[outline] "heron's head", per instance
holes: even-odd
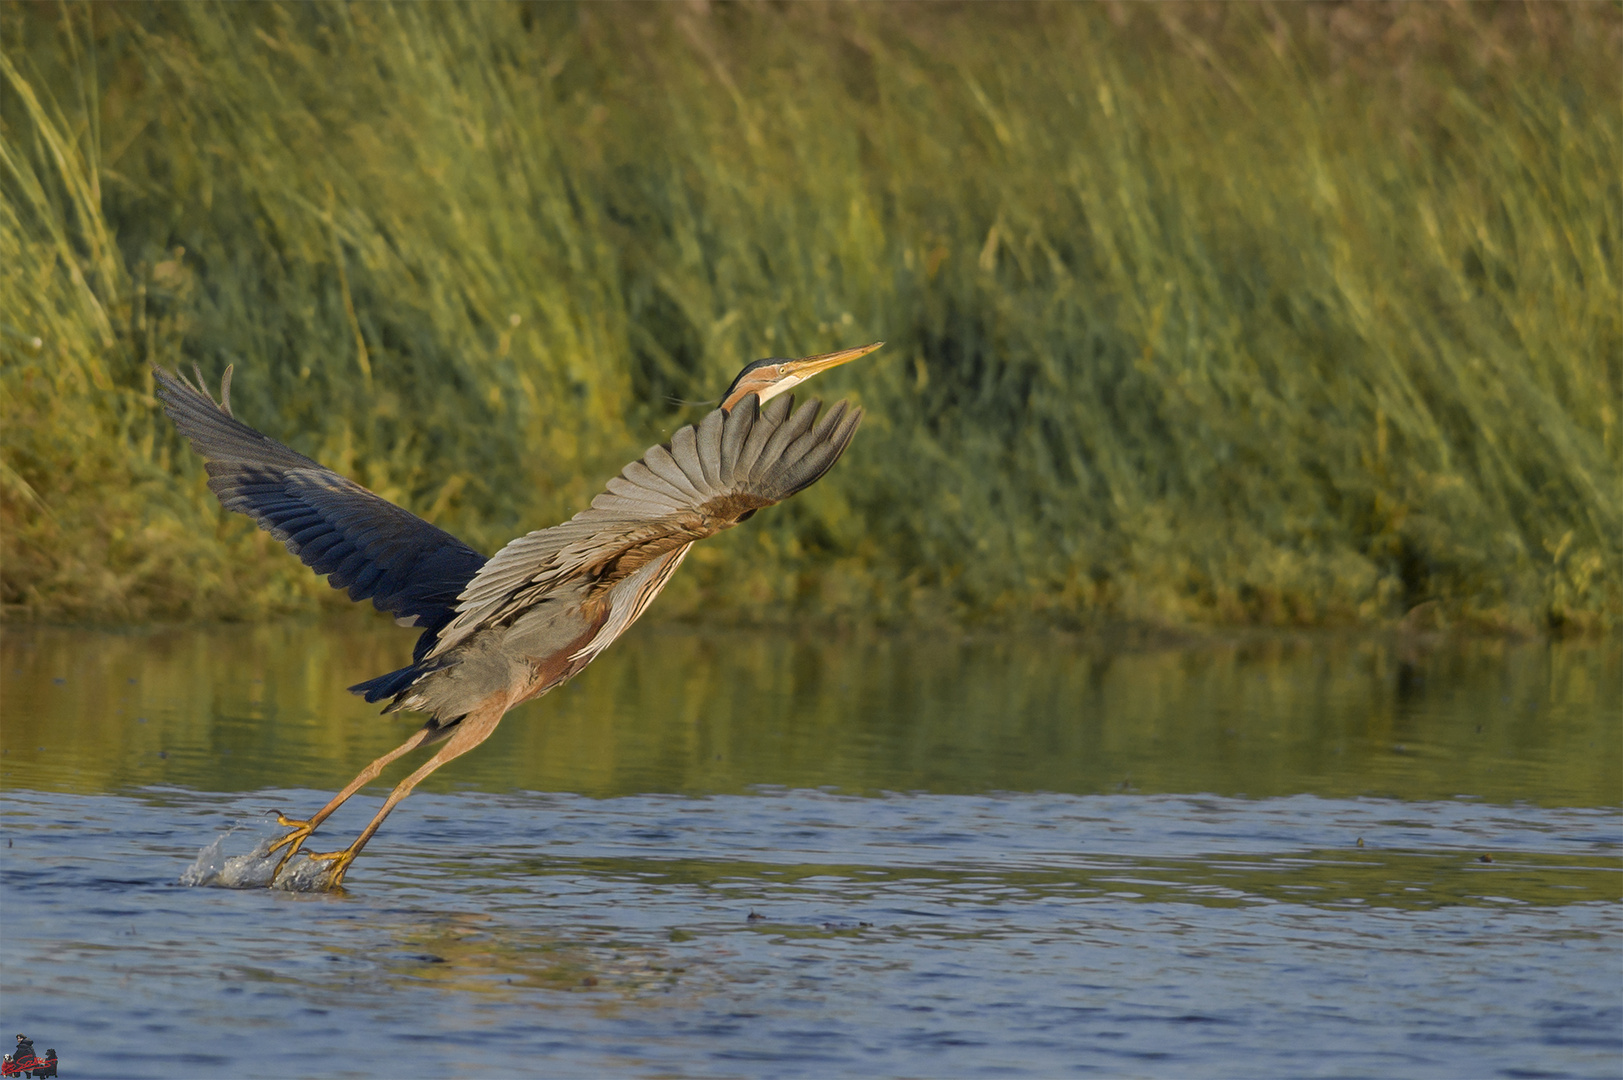
[[[748,394],[757,394],[761,404],[822,372],[869,354],[882,346],[885,342],[876,342],[868,345],[826,354],[798,359],[771,358],[754,361],[743,369],[726,392],[720,407],[729,411]]]

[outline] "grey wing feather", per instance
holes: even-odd
[[[854,410],[812,451],[784,471],[782,475],[774,478],[774,483],[782,493],[781,498],[786,498],[810,485],[832,468],[848,447],[861,420],[860,410]]]
[[[686,505],[691,496],[658,475],[641,460],[630,464],[623,470],[621,478],[644,489],[661,494],[673,501],[673,505],[678,506]]]
[[[813,400],[793,414],[786,394],[762,409],[752,395],[729,413],[715,410],[698,427],[679,430],[669,446],[650,447],[640,462],[629,464],[588,509],[559,526],[530,533],[501,549],[474,577],[460,597],[454,620],[441,632],[431,657],[443,654],[484,626],[506,622],[561,587],[597,583],[610,590],[609,636],[596,635],[580,655],[594,655],[637,617],[663,586],[691,543],[733,526],[748,513],[788,497],[820,479],[850,444],[861,418],[862,410],[839,404],[818,424],[819,402]],[[622,586],[637,594],[634,604],[621,599]],[[686,492],[676,508],[667,508],[678,490]]]
[[[742,399],[734,408],[723,427],[720,454],[722,464],[719,482],[724,488],[731,485],[735,475],[735,468],[747,436],[754,425],[759,412],[759,398],[752,394]]]
[[[821,408],[821,401],[814,397],[774,431],[762,449],[750,472],[751,483],[760,482],[770,470],[780,464],[787,449],[794,441],[811,429]]]
[[[705,482],[711,491],[718,492],[723,490],[720,485],[722,437],[725,428],[726,414],[719,409],[713,411],[706,416],[697,429],[697,454]]]
[[[451,535],[234,418],[229,409],[229,368],[219,402],[181,378],[154,366],[157,393],[164,410],[205,461],[211,489],[227,509],[250,516],[335,588],[347,588],[353,600],[371,599],[375,606],[426,628],[416,648],[419,658],[429,647],[437,630],[452,619],[458,596],[485,563],[485,557]]]
[[[828,437],[840,423],[847,409],[847,403],[839,402],[812,429],[791,442],[782,455],[762,480],[763,488],[790,493],[802,489],[798,481],[801,477],[812,474],[821,475],[831,464],[840,447]]]
[[[672,450],[665,446],[658,446],[648,449],[643,459],[643,463],[662,479],[689,498],[702,501],[706,496],[695,488],[673,455]]]
[[[688,482],[699,495],[708,497],[713,494],[705,478],[697,443],[696,430],[691,425],[682,428],[673,435],[670,445],[672,458],[682,470]]]
[[[775,399],[760,412],[757,422],[753,424],[745,439],[734,467],[734,483],[747,479],[771,436],[781,425],[793,403],[793,394],[785,394]]]
[[[608,493],[657,505],[670,510],[680,509],[683,504],[680,499],[661,490],[651,488],[645,484],[639,484],[620,475],[611,479],[606,486]]]

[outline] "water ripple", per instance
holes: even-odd
[[[276,791],[229,797],[158,788],[121,797],[12,792],[2,798],[7,1009],[19,1030],[48,1031],[75,1075],[299,1075],[314,1058],[344,1062],[337,1075],[512,1073],[740,1076],[911,1075],[1371,1076],[1607,1075],[1618,1059],[1623,824],[1616,811],[1334,799],[1028,795],[851,797],[794,789],[705,798],[463,794],[415,796],[351,871],[346,894],[183,887],[189,866],[220,872],[277,833],[266,808],[315,802],[319,792]],[[138,1045],[160,1031],[187,1056],[148,1067]],[[376,800],[365,799],[333,831],[357,829]]]

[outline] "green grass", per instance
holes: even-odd
[[[6,617],[114,620],[257,615],[335,601],[280,546],[217,509],[196,463],[156,413],[145,363],[235,365],[238,415],[486,549],[578,510],[622,464],[704,408],[745,361],[887,339],[888,348],[816,387],[860,399],[871,415],[847,459],[808,494],[697,550],[658,608],[666,615],[1097,622],[1464,625],[1513,629],[1601,630],[1623,622],[1623,347],[1619,10],[1615,5],[1447,6],[307,6],[0,6],[5,53],[0,221],[3,589]]]

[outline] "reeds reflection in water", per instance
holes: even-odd
[[[721,631],[667,626],[632,634],[569,685],[507,717],[489,748],[456,762],[426,788],[574,792],[597,797],[651,792],[735,794],[761,784],[860,793],[1025,791],[1357,796],[1434,799],[1459,795],[1551,805],[1613,805],[1623,798],[1622,647],[1616,641],[1549,643],[1384,636],[1245,636],[1126,648],[1063,634],[942,638],[858,631],[806,634]],[[342,688],[400,663],[411,637],[381,619],[359,617],[113,632],[13,627],[3,637],[4,725],[0,780],[7,786],[96,793],[163,784],[208,791],[336,787],[410,731],[410,718],[381,716]]]

